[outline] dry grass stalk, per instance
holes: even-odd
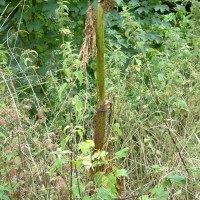
[[[90,2],[88,2],[88,7],[86,20],[85,24],[84,35],[83,43],[79,54],[79,59],[80,59],[82,63],[83,71],[87,70],[86,69],[86,66],[91,56],[96,53],[96,13],[93,8]]]

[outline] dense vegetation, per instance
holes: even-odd
[[[148,200],[191,200],[200,199],[200,59],[200,1],[156,0],[107,0],[97,1],[77,0],[0,0],[0,7],[0,121],[0,199],[4,200],[15,199],[29,199],[104,200],[125,199]],[[105,96],[102,102],[107,106],[104,142],[103,147],[95,148],[98,140],[99,129],[97,125],[98,105],[102,109],[97,96],[99,73],[96,64],[96,60],[102,62],[102,58],[97,56],[98,50],[94,44],[95,38],[97,9],[99,4],[103,5],[104,12],[104,31],[105,45]],[[85,41],[91,45],[86,45]]]

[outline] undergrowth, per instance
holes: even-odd
[[[21,48],[15,46],[20,39],[16,31],[7,36],[0,48],[0,93],[1,97],[0,108],[0,199],[73,199],[92,200],[133,199],[148,200],[152,199],[163,200],[170,199],[191,200],[200,198],[200,154],[199,149],[200,139],[200,76],[198,50],[198,45],[193,44],[197,33],[191,30],[193,25],[197,26],[195,17],[191,17],[180,9],[176,15],[169,14],[161,15],[162,25],[154,25],[145,24],[145,14],[142,19],[131,15],[132,9],[124,6],[120,20],[119,31],[113,35],[113,28],[108,19],[116,26],[115,12],[106,15],[106,80],[108,107],[106,137],[104,149],[95,153],[93,140],[95,108],[95,71],[94,60],[90,60],[86,71],[82,71],[82,65],[79,59],[78,45],[72,41],[77,37],[73,23],[74,16],[69,16],[69,8],[63,1],[59,1],[54,21],[59,27],[59,45],[48,54],[40,54],[39,49]],[[95,173],[94,168],[103,165],[105,170]],[[156,35],[147,36],[147,31],[156,31]],[[65,25],[65,20],[69,22],[69,26]]]

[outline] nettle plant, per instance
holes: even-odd
[[[127,155],[129,151],[129,148],[125,148],[115,153],[114,156],[111,156],[111,150],[107,150],[109,145],[109,138],[106,134],[106,118],[107,105],[111,103],[106,99],[105,80],[104,53],[104,12],[108,12],[113,6],[113,1],[99,1],[97,5],[97,13],[89,2],[87,14],[86,25],[84,32],[84,39],[79,57],[75,51],[71,43],[63,41],[61,46],[63,58],[62,63],[63,67],[63,71],[65,75],[64,82],[59,88],[58,93],[59,101],[71,106],[71,115],[67,117],[71,123],[64,128],[63,138],[58,149],[52,152],[51,155],[54,162],[49,172],[50,177],[55,180],[55,172],[59,173],[60,176],[64,176],[66,180],[70,177],[69,195],[71,199],[73,198],[81,198],[85,200],[94,199],[94,200],[101,199],[109,200],[118,198],[122,191],[124,182],[124,178],[128,180],[128,175],[126,170],[117,167],[117,163],[120,159],[124,159]],[[89,106],[89,100],[87,88],[87,79],[86,66],[89,60],[92,56],[96,56],[96,69],[95,73],[97,86],[97,107],[95,119],[94,140],[90,140],[82,141],[83,137],[86,133],[82,119],[87,115],[87,110]],[[81,93],[81,87],[83,91],[85,88],[87,93]],[[80,139],[78,143],[77,136]],[[73,129],[73,124],[76,124]],[[105,140],[106,136],[108,141]],[[85,171],[87,175],[85,176]]]
[[[73,148],[71,144],[74,142],[74,136],[69,134],[69,133],[74,131],[72,129],[65,138],[61,141],[60,146],[57,150],[52,152],[50,155],[50,159],[54,158],[54,163],[51,168],[49,172],[52,181],[58,180],[59,177],[66,177],[63,179],[69,180],[70,186],[64,188],[69,190],[69,197],[78,198],[89,200],[103,199],[108,200],[116,199],[123,189],[126,178],[128,181],[128,175],[126,170],[117,167],[117,163],[128,155],[129,151],[129,148],[125,148],[117,152],[109,159],[109,152],[105,151],[95,151],[95,146],[94,141],[88,140],[81,142],[77,143]],[[74,133],[78,132],[77,128]],[[76,149],[79,149],[78,153]],[[99,169],[98,171],[95,169]],[[57,176],[54,175],[57,174]]]

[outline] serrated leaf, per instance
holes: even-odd
[[[169,6],[167,5],[156,5],[154,8],[155,11],[160,11],[162,13],[166,11],[169,11]]]
[[[62,94],[64,90],[67,86],[67,83],[63,83],[60,87],[58,93],[59,100],[62,101]]]
[[[54,0],[48,0],[46,3],[45,1],[42,9],[44,15],[48,18],[50,18],[54,16],[55,15],[55,11],[58,7],[58,5],[56,1]]]
[[[186,183],[186,178],[184,176],[174,175],[170,175],[172,176],[168,176],[168,179],[172,182],[180,186],[184,186]]]
[[[127,4],[130,5],[132,7],[136,7],[140,5],[140,4],[139,0],[132,0]]]
[[[82,164],[83,160],[79,158],[80,159],[74,160],[73,159],[72,164],[73,168],[78,169],[82,166]]]
[[[85,142],[81,142],[78,144],[78,148],[82,151],[82,153],[88,154],[87,153],[91,151],[89,150],[95,146],[93,141],[91,140],[87,140]]]
[[[99,152],[95,152],[92,156],[92,160],[99,159],[101,158],[104,159],[108,153],[109,152],[103,151],[97,151]]]
[[[151,190],[152,195],[153,194],[155,198],[155,200],[167,200],[169,195],[167,191],[164,190],[163,186],[159,186],[154,188]]]
[[[69,78],[71,78],[71,69],[67,68],[63,70],[65,75]]]
[[[118,177],[125,177],[129,178],[128,175],[127,171],[124,169],[118,169],[117,171],[116,169],[115,176]]]
[[[97,195],[96,200],[114,200],[117,196],[114,194],[113,194],[105,188],[100,188],[98,191]]]
[[[92,167],[92,163],[91,162],[87,160],[83,160],[82,164],[84,165],[87,170],[88,170]]]
[[[60,158],[57,158],[50,170],[49,173],[49,174],[51,177],[54,173],[56,169],[60,172],[61,175],[62,173],[62,166],[64,162],[64,159]]]
[[[97,187],[98,187],[102,184],[103,180],[102,181],[103,176],[103,172],[96,172],[94,175],[94,181]]]
[[[127,147],[123,149],[115,153],[115,154],[118,158],[122,158],[126,157],[129,151],[129,148]]]
[[[77,95],[74,99],[75,101],[75,108],[77,112],[81,112],[83,108],[83,106],[82,102]]]
[[[61,141],[61,145],[62,151],[64,149],[67,143],[70,139],[71,137],[69,135]]]
[[[61,158],[59,158],[55,161],[56,167],[60,173],[61,175],[62,173],[62,166],[64,162],[65,161]]]
[[[54,173],[56,169],[56,164],[54,163],[51,168],[49,172],[49,175],[52,176],[53,176]]]
[[[124,4],[123,0],[116,0],[117,5],[120,6],[123,2]]]
[[[120,124],[119,123],[115,123],[114,126],[114,131],[118,133],[117,134],[121,136],[122,134],[122,132],[120,128]]]
[[[149,9],[145,7],[140,7],[134,11],[137,12],[139,14],[143,13],[143,12],[147,14],[148,12],[149,14]]]
[[[83,75],[81,71],[77,71],[76,70],[75,75],[79,81],[80,85],[82,85],[83,81]]]
[[[114,195],[117,195],[116,185],[117,183],[116,178],[113,174],[109,174],[107,177],[106,182],[105,180],[106,184],[106,187],[104,187]]]

